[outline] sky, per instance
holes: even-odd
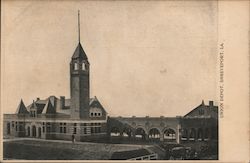
[[[105,108],[110,116],[182,116],[200,104],[203,98],[207,104],[209,99],[216,101],[217,97],[216,91],[217,31],[217,1],[66,1],[37,1],[21,0],[19,1],[4,1],[2,5],[2,12],[1,83],[1,108],[3,113],[14,113],[22,98],[26,106],[38,97],[44,99],[51,95],[70,97],[69,76],[69,63],[78,42],[77,17],[77,10],[81,11],[81,42],[90,62],[90,91],[91,97],[96,96]]]

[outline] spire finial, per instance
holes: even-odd
[[[78,10],[78,38],[80,44],[80,10]]]
[[[202,100],[202,105],[204,105],[204,100]]]

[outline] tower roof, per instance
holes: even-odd
[[[22,98],[21,101],[16,111],[16,114],[24,114],[28,113],[28,112],[24,104]]]
[[[81,43],[79,41],[77,48],[76,48],[74,53],[72,57],[72,59],[88,60],[86,59],[88,59],[86,54],[82,47]]]

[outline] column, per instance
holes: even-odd
[[[160,134],[160,141],[164,141],[164,133],[162,131]]]
[[[178,145],[180,142],[180,135],[181,137],[180,130],[180,124],[178,124],[177,127],[176,132],[176,136],[175,134],[176,137],[176,141]]]

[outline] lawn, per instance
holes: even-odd
[[[4,159],[8,159],[39,160],[108,160],[111,156],[114,151],[118,151],[138,149],[143,146],[131,146],[119,144],[87,143],[75,144],[63,142],[50,142],[46,141],[28,140],[20,140],[18,141],[4,142],[3,146],[4,152],[3,150]]]

